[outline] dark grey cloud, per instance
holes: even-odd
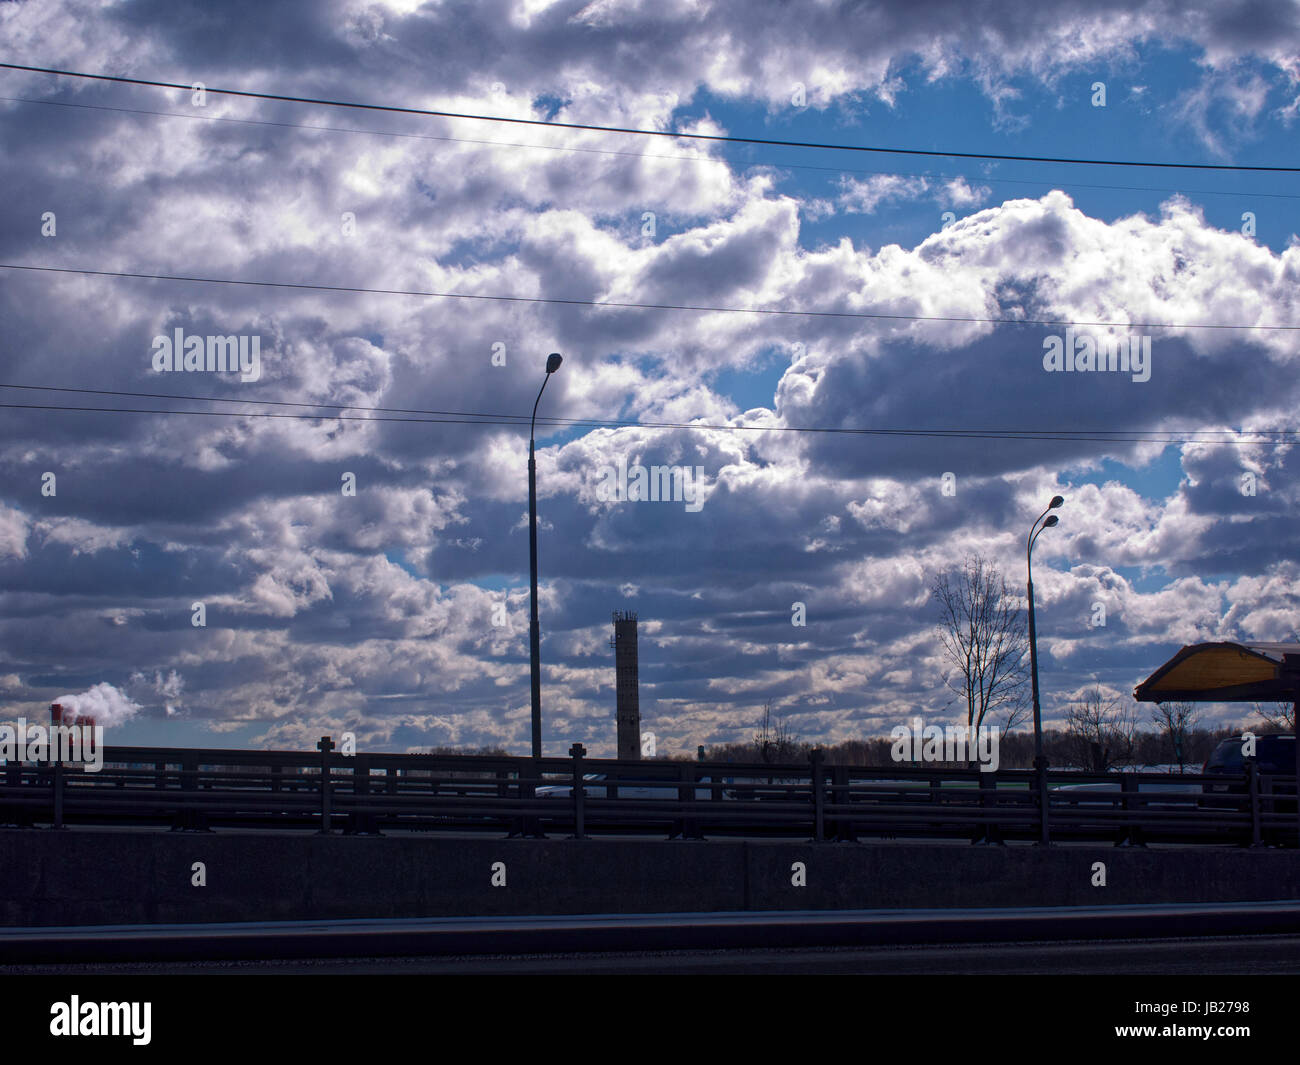
[[[1043,665],[1055,679],[1048,714],[1095,673],[1123,688],[1184,640],[1228,632],[1263,639],[1293,613],[1295,467],[1288,451],[1232,442],[1184,450],[1185,487],[1145,500],[1123,484],[1075,484],[1063,473],[1106,458],[1140,464],[1148,451],[1131,444],[634,429],[545,433],[539,454],[548,736],[608,750],[613,673],[606,641],[610,609],[641,610],[643,713],[671,750],[746,735],[763,700],[777,698],[805,737],[845,738],[945,704],[927,589],[935,572],[973,549],[988,553],[1019,583],[1025,521],[1057,489],[1071,497],[1059,535],[1040,544]],[[1176,200],[1159,219],[1096,220],[1059,194],[994,204],[914,247],[805,246],[800,204],[769,176],[712,163],[532,150],[208,121],[220,117],[310,123],[302,108],[211,101],[202,116],[184,98],[5,74],[0,94],[178,112],[181,118],[0,102],[0,169],[2,261],[390,288],[640,302],[874,309],[933,316],[1201,321],[1294,319],[1300,257],[1218,231]],[[173,717],[250,731],[257,742],[307,744],[319,730],[356,727],[368,744],[525,743],[528,717],[524,427],[406,422],[209,418],[7,410],[0,430],[0,671],[14,710],[106,680],[138,700],[161,743]],[[14,383],[503,414],[529,412],[548,350],[566,353],[543,413],[736,425],[740,411],[706,382],[777,355],[786,371],[775,395],[744,421],[784,426],[938,428],[1043,425],[1108,431],[1282,423],[1295,404],[1291,346],[1274,335],[1166,330],[1154,337],[1151,381],[1045,374],[1041,328],[634,311],[5,273],[0,278],[0,379]],[[996,97],[1007,77],[1052,79],[1145,41],[1198,48],[1212,64],[1295,55],[1295,12],[1252,5],[903,5],[709,5],[694,11],[556,3],[525,17],[518,5],[223,5],[19,5],[4,24],[31,61],[262,87],[275,91],[530,113],[536,96],[556,97],[572,119],[653,125],[699,92],[777,107],[804,80],[814,105],[905,92],[904,76],[968,78]],[[260,381],[152,372],[150,340],[175,328],[264,338]],[[601,504],[593,494],[601,470],[619,459],[702,468],[709,493],[698,513],[676,503]],[[381,120],[390,131],[474,137],[463,125]],[[599,137],[531,131],[528,139],[570,147],[605,147]],[[1113,607],[1103,631],[1088,625],[1098,597]],[[40,236],[44,211],[58,215],[58,237]],[[15,402],[51,402],[49,394],[5,392]],[[1249,498],[1238,487],[1249,470],[1263,487]],[[43,473],[57,473],[57,496],[40,495]],[[207,627],[190,624],[194,601],[206,604]],[[1131,572],[1161,570],[1155,591]]]

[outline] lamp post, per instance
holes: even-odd
[[[1058,495],[1052,498],[1047,508],[1034,522],[1027,541],[1027,568],[1028,618],[1031,664],[1031,677],[1035,748],[1034,767],[1037,773],[1040,813],[1040,844],[1047,845],[1049,840],[1046,782],[1046,772],[1048,762],[1043,753],[1043,747],[1036,642],[1035,610],[1032,577],[1032,550],[1037,538],[1044,529],[1057,525],[1059,520],[1056,515],[1048,516],[1050,511],[1063,506],[1064,498]]]
[[[540,667],[540,632],[538,608],[537,515],[536,497],[535,422],[538,405],[551,375],[559,369],[563,358],[560,353],[551,353],[547,360],[544,380],[534,405],[530,427],[528,470],[529,482],[530,562],[531,597],[530,604],[531,713],[532,758],[540,758],[542,754],[541,728]]]

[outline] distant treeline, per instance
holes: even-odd
[[[1052,766],[1099,770],[1106,767],[1132,767],[1182,764],[1197,771],[1221,740],[1238,737],[1247,729],[1258,735],[1279,731],[1277,727],[1257,720],[1247,724],[1210,730],[1195,728],[1187,731],[1180,760],[1168,732],[1139,730],[1123,736],[1108,735],[1106,757],[1100,761],[1091,741],[1075,732],[1054,728],[1044,729],[1044,752]],[[889,738],[853,739],[834,744],[815,744],[798,740],[777,728],[764,740],[761,734],[751,741],[704,745],[704,761],[775,764],[806,764],[814,748],[821,747],[827,765],[886,767],[897,764],[891,756],[892,742]],[[999,740],[999,768],[1016,769],[1032,768],[1035,750],[1033,731],[1019,730],[1005,733]],[[481,746],[473,749],[440,746],[423,753],[431,755],[476,755],[509,757],[509,751],[497,746]],[[658,755],[656,761],[696,761],[700,755],[683,753]],[[926,763],[944,767],[946,762]]]
[[[704,760],[796,764],[807,761],[813,748],[820,746],[827,765],[849,765],[871,767],[885,767],[896,764],[891,755],[892,742],[887,738],[847,740],[837,744],[820,745],[788,740],[763,750],[763,745],[757,741],[704,746]],[[1179,763],[1168,733],[1138,731],[1120,757],[1110,759],[1116,765],[1163,765]],[[1251,726],[1226,727],[1213,730],[1196,729],[1189,731],[1184,742],[1182,764],[1198,769],[1221,740],[1239,736],[1248,727],[1258,735],[1276,730],[1256,722]],[[1052,766],[1090,768],[1091,753],[1077,734],[1054,728],[1043,730],[1044,752]],[[1035,751],[1033,731],[1012,731],[1002,736],[999,743],[999,768],[1032,768]],[[673,760],[689,760],[683,754]]]

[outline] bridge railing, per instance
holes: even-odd
[[[804,764],[592,760],[576,743],[566,757],[342,753],[325,737],[315,752],[105,747],[101,771],[91,773],[76,764],[10,763],[0,768],[0,823],[15,825],[161,825],[184,831],[238,827],[374,833],[397,830],[496,830],[525,835],[666,832],[672,837],[699,838],[708,835],[799,836],[821,841],[884,837],[963,838],[994,844],[1016,839],[1107,840],[1131,846],[1160,841],[1258,844],[1296,841],[1296,777],[1260,773],[1251,759],[1240,776],[1048,770],[1043,790],[1036,771],[900,764],[884,767],[826,765],[818,751]]]

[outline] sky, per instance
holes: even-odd
[[[767,701],[794,735],[823,743],[883,735],[914,716],[957,722],[930,589],[937,574],[981,554],[1022,594],[1028,529],[1055,493],[1066,500],[1033,552],[1043,714],[1049,726],[1092,687],[1123,696],[1188,642],[1291,639],[1300,625],[1300,459],[1293,457],[1300,334],[1300,189],[1293,174],[1243,168],[1300,167],[1300,3],[1288,2],[633,2],[243,2],[0,2],[0,63],[172,83],[176,89],[0,68],[0,639],[0,718],[41,718],[56,698],[86,699],[112,725],[107,743],[308,749],[322,735],[354,731],[360,749],[397,751],[449,745],[529,751],[527,423],[552,351],[564,355],[538,406],[537,461],[544,751],[614,755],[613,610],[639,612],[641,723],[667,755],[752,737]],[[224,354],[224,337],[244,337],[242,368],[166,368],[176,337]],[[587,126],[580,129],[239,97],[215,89]],[[676,472],[675,499],[625,498],[620,478],[657,465]],[[1110,341],[1116,365],[1074,364]],[[1208,722],[1243,720],[1243,707],[1217,706]]]

